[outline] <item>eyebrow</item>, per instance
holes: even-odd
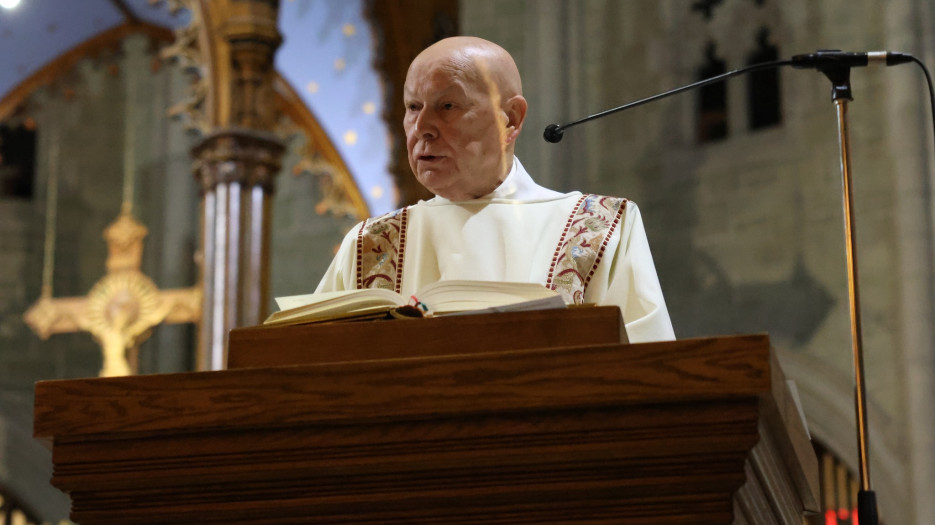
[[[448,95],[453,91],[457,91],[458,94],[466,94],[467,90],[459,83],[453,83],[453,84],[444,89],[439,92],[436,92],[435,95],[438,98],[442,98],[447,95]],[[403,98],[404,101],[410,100],[417,97],[413,96],[413,91],[409,89],[404,87]]]

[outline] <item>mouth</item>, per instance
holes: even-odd
[[[445,158],[441,156],[429,155],[418,155],[417,160],[426,162],[430,162],[442,159],[443,158]]]

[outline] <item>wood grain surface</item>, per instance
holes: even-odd
[[[411,357],[618,343],[628,342],[619,308],[614,306],[583,306],[537,311],[445,316],[421,319],[323,323],[273,327],[248,327],[231,330],[229,337],[227,369],[345,361],[380,359],[396,356]]]
[[[444,347],[414,356],[182,374],[48,381],[37,384],[35,434],[53,446],[54,485],[72,496],[72,519],[80,524],[255,523],[455,523],[498,524],[535,523],[722,524],[760,512],[783,524],[782,516],[799,516],[807,505],[789,471],[802,468],[793,454],[780,407],[774,401],[768,337],[755,335],[643,344],[606,344],[443,354]],[[776,490],[783,509],[769,510]],[[778,431],[778,437],[763,440],[760,433]],[[735,494],[747,494],[739,504]]]
[[[634,345],[617,345],[391,359],[194,373],[46,381],[37,383],[34,434],[41,438],[134,432],[235,427],[247,424],[280,427],[304,423],[341,422],[434,415],[493,412],[504,410],[548,410],[592,405],[712,399],[718,397],[754,396],[769,389],[768,344],[766,337],[755,335],[722,339],[702,339]]]

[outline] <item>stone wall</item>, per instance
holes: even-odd
[[[162,288],[191,286],[197,278],[193,254],[197,243],[197,191],[189,169],[188,142],[181,125],[166,118],[166,109],[188,82],[178,70],[159,62],[147,37],[130,36],[114,54],[84,60],[51,85],[36,90],[27,101],[24,115],[36,121],[38,165],[33,199],[0,199],[0,265],[0,418],[4,435],[0,474],[4,485],[44,518],[57,521],[68,516],[68,498],[50,486],[51,454],[32,438],[33,386],[38,380],[96,376],[101,365],[100,349],[88,333],[60,334],[42,342],[22,321],[22,314],[40,296],[43,260],[48,179],[54,171],[59,179],[54,259],[53,296],[60,297],[84,296],[104,274],[107,249],[101,232],[118,215],[121,207],[128,108],[132,104],[136,129],[133,143],[136,195],[134,214],[150,230],[143,251],[143,271]],[[140,349],[140,371],[146,373],[188,370],[193,353],[193,326],[160,327]],[[128,100],[127,82],[137,85],[135,99]],[[52,156],[53,144],[58,144],[59,158]]]

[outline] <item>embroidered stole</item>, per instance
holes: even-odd
[[[552,259],[545,285],[559,293],[568,304],[582,304],[584,300],[584,293],[604,254],[608,243],[626,208],[627,199],[588,194],[584,194],[580,199],[567,221],[561,238]]]
[[[545,286],[558,292],[567,303],[583,303],[584,293],[602,258],[607,245],[626,208],[627,199],[585,194],[579,200],[567,221],[551,262]],[[406,244],[407,222],[409,207],[364,221],[358,233],[357,246],[357,288],[383,288],[400,292]]]
[[[400,292],[406,242],[408,207],[364,221],[358,233],[357,246],[357,289],[370,288],[382,288]]]

